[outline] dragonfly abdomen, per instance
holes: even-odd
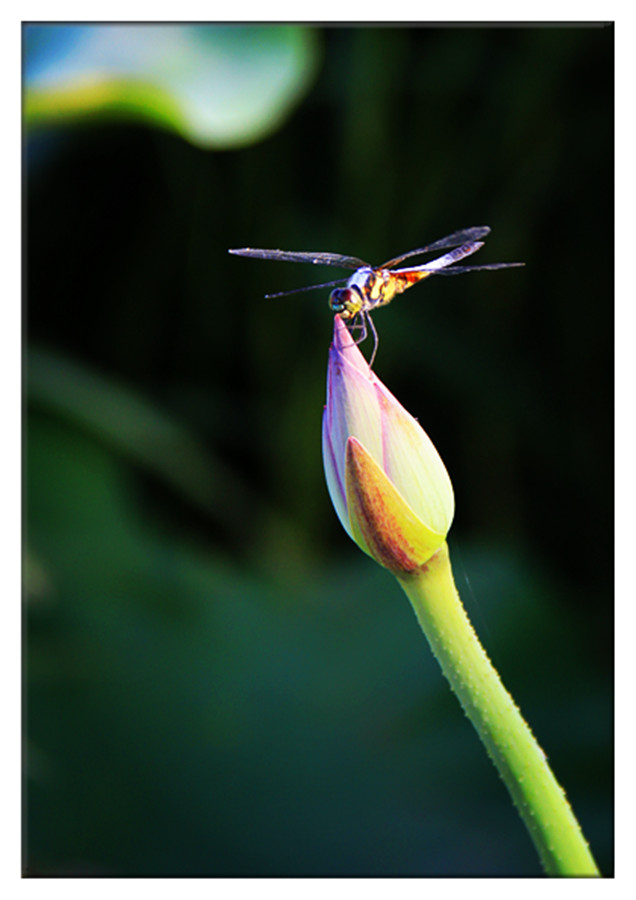
[[[386,270],[379,269],[371,272],[363,292],[367,300],[368,308],[372,309],[386,305],[392,301],[396,295],[401,294],[408,288],[424,278],[428,277],[432,273],[425,271],[415,271],[399,274]]]

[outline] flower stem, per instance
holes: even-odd
[[[556,780],[539,745],[501,681],[479,641],[466,614],[454,583],[447,543],[415,574],[398,578],[409,599],[432,650],[466,714],[474,726],[499,772],[533,840],[547,874],[566,876],[599,876],[599,872],[577,821],[562,789]]]

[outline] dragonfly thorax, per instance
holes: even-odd
[[[355,287],[347,287],[334,289],[331,293],[329,299],[329,306],[334,313],[339,314],[344,320],[354,318],[363,308],[364,302],[362,293]]]

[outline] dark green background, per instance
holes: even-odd
[[[375,263],[466,226],[489,224],[493,234],[473,262],[524,260],[526,268],[427,281],[374,317],[381,336],[375,371],[428,431],[451,473],[458,507],[449,541],[459,589],[483,643],[552,762],[606,876],[613,872],[613,28],[612,27],[340,27],[315,29],[323,56],[315,84],[287,122],[269,139],[241,151],[207,152],[150,126],[108,121],[39,133],[25,143],[26,353],[25,872],[34,875],[539,875],[536,853],[495,772],[444,681],[397,583],[348,541],[329,502],[321,469],[320,432],[331,324],[326,290],[272,301],[262,295],[337,277],[332,270],[230,258],[226,249],[248,245],[350,253]]]

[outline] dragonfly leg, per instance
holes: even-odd
[[[373,336],[374,341],[374,345],[372,353],[368,364],[371,369],[378,349],[379,339],[378,334],[372,319],[369,313],[366,310],[364,313],[365,318],[369,325]]]
[[[353,317],[350,325],[348,326],[356,344],[362,343],[367,338],[367,329],[365,316],[362,311]]]
[[[365,310],[361,310],[353,319],[348,327],[354,339],[356,345],[361,344],[367,337],[370,331],[374,340],[374,345],[371,357],[369,361],[369,366],[371,367],[375,358],[379,342],[378,334],[370,314]],[[358,332],[357,338],[353,333]]]

